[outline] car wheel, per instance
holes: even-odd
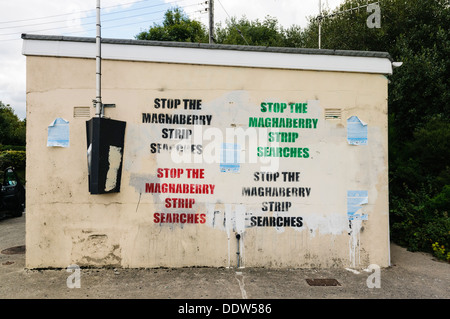
[[[24,210],[22,205],[18,205],[20,206],[15,209],[15,210],[11,212],[12,217],[21,217],[23,213]]]

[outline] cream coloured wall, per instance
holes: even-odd
[[[372,263],[383,267],[389,265],[387,127],[387,78],[378,74],[253,68],[104,60],[102,72],[102,98],[104,103],[115,103],[117,107],[106,109],[106,116],[127,122],[123,160],[121,193],[92,195],[88,191],[86,144],[86,118],[73,118],[73,108],[79,106],[89,106],[94,117],[92,101],[95,96],[95,59],[27,56],[27,250],[26,267],[66,267],[70,264],[101,266],[110,265],[125,267],[191,266],[236,267],[238,245],[235,235],[239,232],[240,267],[366,267]],[[316,129],[279,128],[280,132],[295,132],[300,135],[294,143],[269,143],[264,129],[249,128],[249,117],[311,118],[318,120]],[[163,128],[178,128],[193,129],[193,143],[203,147],[203,154],[181,158],[168,151],[152,153],[151,142],[174,146],[181,141],[163,138]],[[174,114],[210,115],[211,123],[202,127],[142,123],[142,113],[162,113]],[[196,183],[214,185],[214,194],[158,194],[146,192],[146,183]],[[70,144],[68,148],[46,146],[47,126],[57,117],[68,119],[70,128]],[[311,189],[308,197],[243,196],[243,187],[302,187]],[[221,143],[233,143],[241,146],[240,156],[247,161],[240,164],[239,172],[219,172]],[[256,148],[265,146],[309,148],[308,158],[261,158],[256,156]],[[347,141],[347,118],[356,116],[368,124],[368,145],[349,145]],[[360,206],[367,219],[349,221],[347,213],[348,190],[363,190],[368,192],[368,202]],[[201,100],[201,110],[161,110],[154,107],[155,98]],[[261,102],[307,103],[307,112],[298,114],[261,112]],[[155,213],[178,214],[183,212],[204,214],[199,223],[155,223]],[[302,219],[295,227],[253,226],[258,217],[289,216]],[[254,180],[254,174],[271,168],[276,173],[300,173],[293,181],[263,182]],[[195,199],[192,209],[165,208],[166,198]],[[289,211],[275,212],[263,211],[263,201],[289,202]],[[180,178],[157,178],[157,168],[181,168],[184,172]],[[226,138],[238,129],[254,137],[246,142]],[[342,109],[341,119],[325,119],[324,111],[329,108]],[[187,178],[187,169],[203,169],[204,179]]]

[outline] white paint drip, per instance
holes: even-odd
[[[231,204],[225,204],[225,229],[227,234],[228,246],[228,267],[232,266],[231,265],[230,254],[230,238],[233,224],[232,219],[232,215]]]
[[[235,211],[236,219],[236,233],[240,234],[239,247],[239,254],[238,258],[240,258],[239,267],[240,268],[244,268],[245,252],[244,238],[245,226],[245,221],[246,207],[243,205],[236,205]]]
[[[244,288],[245,284],[244,283],[244,278],[242,272],[236,272],[236,277],[235,277],[237,280],[238,281],[241,292],[242,298],[244,299],[248,299],[247,294]],[[237,277],[240,276],[241,278],[241,280]]]
[[[351,225],[349,243],[350,262],[352,266],[352,267],[356,267],[356,262],[358,258],[358,264],[360,264],[360,256],[359,247],[360,247],[359,243],[360,239],[360,232],[362,224],[362,220],[358,219],[351,221]]]
[[[245,219],[246,207],[243,205],[235,205],[233,210],[233,204],[225,204],[225,229],[227,234],[228,244],[228,267],[232,266],[231,265],[231,239],[237,240],[233,234],[236,233],[241,235],[239,243],[240,257],[240,268],[243,268],[243,264],[245,254],[244,251],[244,244],[243,235],[245,231]],[[236,247],[236,244],[233,245]]]
[[[120,147],[114,146],[110,146],[109,149],[109,158],[108,156],[109,163],[109,167],[106,178],[105,187],[105,191],[109,191],[115,188],[117,183],[117,173],[120,167],[122,159],[122,148]]]

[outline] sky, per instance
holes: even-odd
[[[22,119],[26,118],[26,60],[22,53],[21,33],[89,37],[95,37],[96,21],[96,0],[13,0],[15,1],[0,1],[0,101],[11,106],[18,117]],[[200,21],[208,27],[207,0],[101,0],[101,34],[102,38],[134,39],[135,35],[164,20],[164,14],[169,8],[180,7],[192,18]],[[295,24],[305,28],[308,22],[308,18],[319,14],[319,0],[214,0],[214,22],[225,24],[226,19],[245,16],[251,20],[258,19],[262,21],[268,15],[277,19],[284,28]],[[323,9],[334,9],[344,0],[321,0]]]

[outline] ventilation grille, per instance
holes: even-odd
[[[342,109],[336,108],[328,108],[326,109],[325,110],[325,119],[341,119],[342,113]]]
[[[74,107],[73,113],[73,117],[76,118],[89,118],[90,116],[90,107]]]

